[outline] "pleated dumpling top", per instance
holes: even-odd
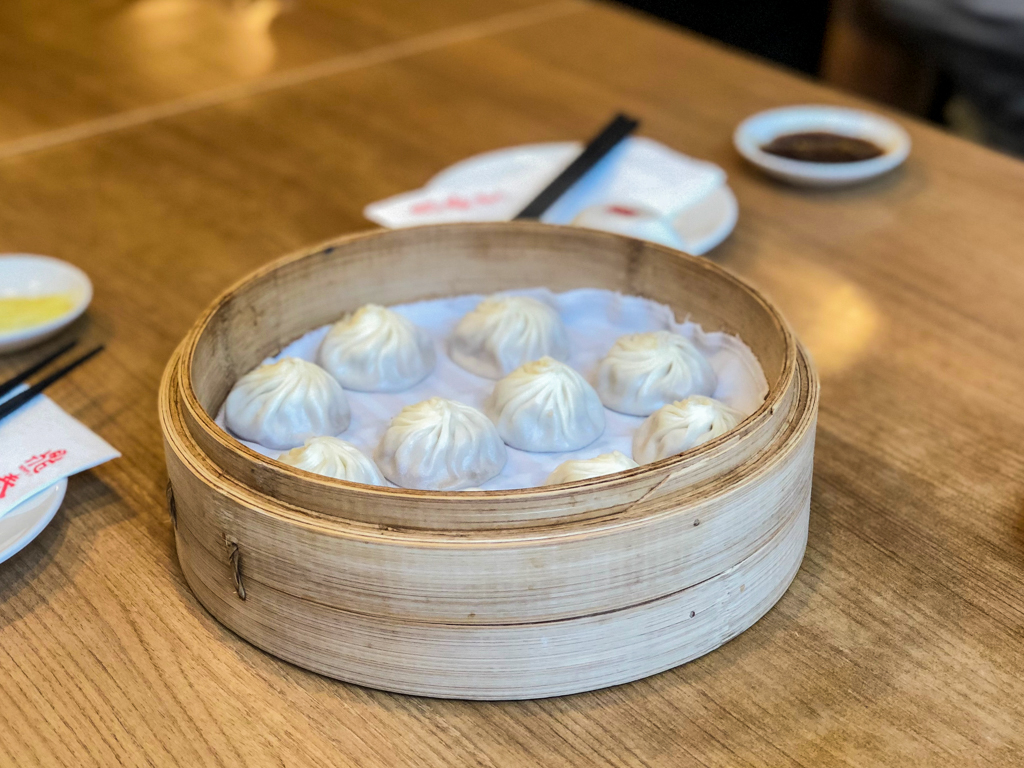
[[[497,475],[505,465],[507,455],[505,447],[494,425],[483,413],[467,405],[439,397],[434,397],[402,409],[391,421],[375,451],[374,458],[383,475],[400,487],[424,490],[453,491],[476,487]]]
[[[717,386],[717,377],[709,362],[690,340],[669,330],[628,335],[619,338],[597,367],[596,387],[603,403],[610,409],[629,415],[647,416],[663,406],[693,395],[712,396]]]
[[[364,484],[385,486],[386,482],[375,464],[364,454],[352,444],[334,437],[322,436],[308,439],[303,446],[295,448],[280,455],[278,460],[291,466],[331,478]]]
[[[633,458],[641,465],[679,454],[720,436],[737,426],[743,418],[742,413],[713,398],[701,396],[692,396],[663,407],[646,419],[634,434],[633,443]]]
[[[521,366],[496,384],[484,407],[505,443],[520,450],[539,452],[573,451],[589,445],[603,433],[605,426],[605,412],[597,394],[583,376],[569,366],[548,356]]]
[[[568,460],[559,465],[547,478],[544,483],[545,486],[579,481],[616,473],[624,470],[639,467],[636,462],[618,451],[612,451],[590,459],[574,460]]]
[[[229,430],[240,438],[274,449],[289,449],[301,445],[310,437],[340,434],[350,424],[350,410],[343,388],[327,371],[312,363],[294,357],[286,357],[278,362],[262,365],[239,379],[228,396],[225,406],[225,419]]]
[[[529,297],[496,295],[482,301],[458,323],[449,341],[450,357],[462,368],[485,378],[500,379],[525,363],[547,356],[564,362],[569,356],[568,333],[557,311],[546,303]]]
[[[357,391],[394,393],[406,390],[423,380],[434,369],[436,358],[434,344],[428,333],[397,312],[382,306],[370,304],[362,307],[333,326],[321,343],[318,353],[318,363],[339,381],[344,388]]]

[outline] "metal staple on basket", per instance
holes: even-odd
[[[173,527],[177,528],[177,509],[172,485],[169,479],[166,488],[166,496],[169,515],[170,516]]]
[[[236,593],[241,600],[246,600],[246,591],[242,580],[241,571],[241,555],[238,543],[235,541],[228,540],[228,558],[229,564],[232,570],[233,579]]]

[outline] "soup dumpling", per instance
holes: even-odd
[[[352,444],[334,437],[322,436],[308,439],[303,446],[295,448],[280,455],[277,460],[300,469],[341,480],[372,485],[385,486],[386,482],[375,464],[364,454]]]
[[[628,335],[619,338],[598,365],[596,377],[596,388],[605,406],[618,412],[631,415],[646,416],[665,405],[693,395],[711,396],[717,385],[717,377],[709,362],[690,340],[669,330]]]
[[[524,363],[547,356],[563,361],[567,360],[569,355],[568,333],[557,311],[546,303],[529,297],[496,295],[483,300],[476,308],[463,317],[454,330],[449,343],[450,357],[462,368],[485,378],[498,379],[509,374]]]
[[[434,344],[428,333],[397,312],[382,306],[369,304],[333,325],[321,343],[318,354],[318,363],[338,380],[344,388],[357,391],[390,393],[403,391],[422,381],[433,370],[436,360]]]
[[[664,406],[646,419],[634,434],[632,451],[634,460],[643,465],[676,455],[722,435],[735,427],[743,418],[743,414],[719,401],[709,397],[691,396],[680,401]]]
[[[597,393],[579,373],[567,365],[548,356],[521,366],[497,383],[484,408],[506,444],[525,451],[542,452],[574,451],[589,445],[603,433],[605,426],[605,413]]]
[[[628,469],[635,468],[640,465],[617,450],[590,459],[580,460],[568,460],[559,465],[547,478],[544,483],[545,486],[578,481],[616,473]]]
[[[479,486],[499,473],[505,464],[507,456],[506,448],[494,425],[483,413],[467,405],[439,397],[434,397],[402,409],[391,421],[375,451],[374,458],[383,475],[400,487],[424,490],[456,491]]]
[[[241,378],[229,394],[225,406],[226,426],[238,437],[273,449],[289,449],[301,445],[309,438],[324,435],[335,435],[344,431],[350,423],[350,410],[343,388],[328,372],[313,363],[287,356],[278,362],[262,365]]]

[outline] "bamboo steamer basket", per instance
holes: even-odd
[[[586,230],[519,223],[475,225],[461,224],[370,233],[344,238],[271,263],[226,291],[200,319],[183,344],[177,376],[186,429],[205,453],[228,475],[276,499],[325,514],[402,528],[488,529],[605,515],[611,509],[628,507],[648,495],[661,498],[702,480],[720,476],[762,451],[779,430],[793,403],[796,342],[777,311],[749,287],[709,262],[629,238]],[[555,489],[539,488],[513,493],[447,493],[403,491],[344,483],[297,470],[267,459],[228,436],[212,419],[237,379],[300,335],[368,302],[394,304],[467,293],[488,293],[542,285],[556,292],[582,287],[602,288],[645,296],[673,307],[680,316],[690,316],[707,330],[722,330],[741,336],[760,361],[771,388],[763,406],[737,429],[686,454],[612,477]]]
[[[178,553],[186,578],[202,603],[224,624],[271,653],[329,676],[389,690],[435,696],[495,699],[560,695],[638,679],[704,654],[750,626],[781,596],[798,569],[806,539],[818,387],[813,370],[778,312],[752,289],[714,265],[659,246],[605,233],[514,223],[440,226],[351,236],[276,261],[232,287],[202,316],[171,359],[161,384],[160,403]],[[464,293],[484,293],[536,285],[558,291],[592,286],[652,297],[709,329],[736,333],[751,347],[765,371],[770,391],[761,408],[729,434],[677,457],[606,477],[554,487],[513,491],[442,493],[373,487],[330,480],[267,459],[239,444],[212,422],[235,380],[298,336],[368,302],[391,304]]]

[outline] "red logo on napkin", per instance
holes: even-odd
[[[67,454],[67,450],[50,450],[33,456],[18,466],[22,473],[27,476],[38,473],[61,460]],[[21,473],[11,473],[0,477],[0,499],[5,498],[8,490],[14,488],[21,476]]]
[[[475,206],[482,206],[491,205],[500,201],[505,197],[504,193],[500,191],[488,193],[483,192],[470,196],[465,196],[457,194],[450,194],[444,201],[427,200],[416,203],[410,206],[410,212],[419,215],[439,212],[445,210],[467,210]]]
[[[37,474],[47,467],[61,460],[68,453],[64,450],[50,450],[32,457],[18,467],[27,474]]]
[[[0,476],[0,498],[4,498],[8,490],[14,487],[20,476],[16,474],[7,474],[9,475]]]

